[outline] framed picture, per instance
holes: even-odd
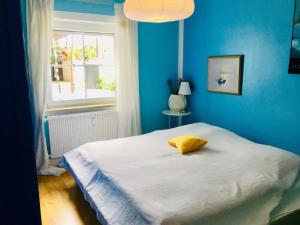
[[[296,0],[295,3],[295,11],[293,27],[293,31],[291,43],[290,59],[289,68],[289,73],[292,74],[300,74],[300,0]]]
[[[242,54],[237,56],[216,56],[208,58],[208,91],[211,92],[223,93],[228,94],[241,95],[242,85],[242,78],[244,58]]]

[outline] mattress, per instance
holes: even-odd
[[[167,130],[159,131],[139,136],[99,142],[88,143],[64,155],[63,161],[67,170],[72,174],[87,200],[95,211],[101,224],[122,225],[142,225],[146,224],[169,225],[191,225],[195,224],[208,225],[247,225],[251,224],[264,225],[293,211],[300,208],[300,158],[292,153],[273,147],[254,143],[224,129],[202,123],[189,125]],[[167,144],[168,139],[185,134],[195,135],[207,139],[208,143],[202,151],[181,155],[172,147]]]

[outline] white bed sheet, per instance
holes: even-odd
[[[300,158],[293,154],[273,147],[256,144],[223,129],[202,123],[198,123],[173,129],[155,132],[140,136],[101,142],[88,143],[64,155],[63,159],[67,168],[74,176],[86,199],[97,213],[98,218],[102,224],[121,225],[165,224],[180,225],[184,224],[217,225],[265,225],[276,218],[300,208]],[[195,135],[207,139],[208,143],[202,151],[185,155],[181,155],[172,147],[167,144],[168,139],[185,134]]]

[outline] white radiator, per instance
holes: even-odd
[[[55,116],[48,116],[49,131],[51,151],[51,157],[56,158],[60,157],[65,153],[83,144],[90,142],[112,139],[117,137],[117,114],[116,110],[106,110],[102,111],[85,113],[72,114]]]

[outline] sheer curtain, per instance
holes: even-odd
[[[116,35],[116,46],[117,52],[116,56],[117,60],[117,94],[118,116],[118,133],[119,137],[127,137],[141,134],[140,110],[139,87],[138,54],[138,40],[137,23],[129,20],[124,16],[122,4],[115,4],[115,9],[117,22]]]
[[[27,20],[28,40],[29,70],[32,86],[32,95],[34,107],[33,106],[34,112],[35,142],[36,158],[36,162],[38,173],[42,175],[57,175],[63,170],[61,169],[48,166],[49,160],[45,139],[44,122],[45,111],[47,102],[47,83],[50,82],[50,67],[49,69],[50,61],[50,50],[51,42],[52,20],[53,7],[54,3],[53,0],[27,0]]]

